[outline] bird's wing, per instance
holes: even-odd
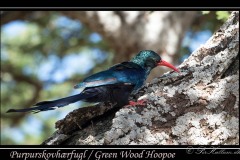
[[[141,68],[138,64],[131,62],[123,62],[118,64],[117,64],[109,68],[109,69],[114,70],[120,70],[133,69],[137,69]]]
[[[124,81],[120,80],[122,76],[121,76],[120,72],[123,73],[123,72],[125,73],[132,69],[136,69],[140,67],[136,64],[131,62],[124,62],[119,64],[118,64],[111,67],[107,70],[94,74],[84,79],[83,82],[80,83],[74,86],[75,89],[82,88],[100,86],[105,85],[109,85],[121,83],[125,83],[127,85],[132,85],[132,83],[127,81]],[[123,74],[122,75],[124,76]]]

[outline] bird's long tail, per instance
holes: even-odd
[[[94,95],[80,93],[80,94],[75,95],[59,99],[51,101],[43,101],[33,105],[37,107],[35,107],[23,109],[9,109],[7,112],[7,113],[12,112],[26,112],[31,111],[35,113],[37,113],[43,111],[53,110],[59,107],[62,107],[67,105],[81,100],[84,99],[88,98]]]

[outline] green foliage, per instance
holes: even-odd
[[[59,115],[60,111],[50,111],[50,116],[42,117],[40,112],[38,115],[32,114],[23,114],[19,113],[8,114],[4,113],[11,108],[23,108],[32,107],[37,101],[49,100],[64,97],[70,94],[73,89],[73,86],[86,76],[77,72],[60,84],[49,77],[49,80],[42,80],[39,78],[39,74],[44,76],[45,72],[39,73],[41,66],[51,61],[50,56],[58,57],[58,63],[55,64],[53,72],[61,66],[62,60],[70,54],[79,54],[87,50],[93,53],[92,49],[98,48],[107,53],[107,48],[106,43],[101,40],[97,42],[91,41],[89,37],[92,33],[89,29],[82,25],[79,21],[75,21],[62,16],[55,12],[51,12],[48,16],[44,16],[45,12],[40,12],[43,14],[41,18],[26,22],[20,21],[25,27],[11,33],[5,33],[3,28],[1,31],[1,124],[1,130],[4,130],[1,135],[1,140],[2,144],[40,144],[45,139],[53,133],[55,122],[60,119]],[[42,126],[41,135],[30,134],[27,130],[37,126],[23,126],[32,122],[29,119],[40,122],[40,128]],[[15,140],[15,135],[17,131],[22,136],[21,140]],[[94,65],[101,67],[101,63],[96,59]],[[95,72],[95,68],[90,71]],[[68,24],[60,24],[64,22]],[[68,110],[64,112],[67,114]]]
[[[225,22],[228,18],[230,15],[231,14],[227,11],[218,11],[216,12],[217,18],[217,19],[222,21]]]
[[[211,12],[209,11],[202,11],[202,14],[206,15],[204,14],[209,14]]]
[[[216,19],[221,21],[224,22],[227,20],[230,15],[229,11],[216,11]],[[210,11],[202,11],[202,14],[205,15],[210,13]]]

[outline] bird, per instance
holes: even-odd
[[[109,102],[114,103],[120,106],[130,105],[135,106],[144,104],[144,100],[140,100],[136,102],[132,101],[128,101],[131,94],[135,94],[144,84],[146,80],[152,69],[158,66],[165,66],[170,68],[179,73],[179,70],[169,63],[165,61],[155,52],[151,50],[141,50],[138,54],[129,61],[123,62],[115,65],[103,71],[101,71],[90,76],[85,78],[83,81],[74,86],[75,89],[81,89],[82,91],[78,94],[71,96],[55,100],[49,101],[44,101],[36,103],[33,108],[17,109],[9,109],[6,113],[15,112],[26,112],[31,111],[35,113],[46,111],[53,110],[60,107],[63,107],[76,102],[81,101],[93,103]]]

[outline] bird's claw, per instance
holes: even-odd
[[[140,106],[145,106],[147,102],[147,100],[145,99],[141,99],[143,100],[138,100],[137,102],[131,101],[129,101],[129,104],[124,107],[130,107],[135,106],[133,107]]]

